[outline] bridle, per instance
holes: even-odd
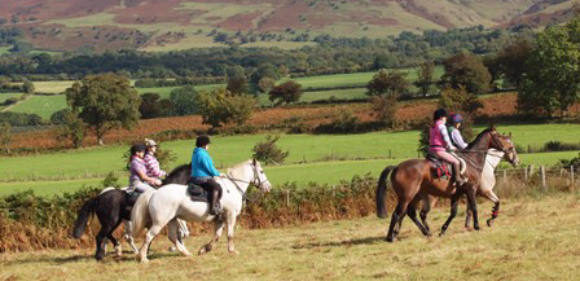
[[[261,179],[260,180],[259,172],[255,163],[251,163],[250,165],[251,165],[254,176],[253,180],[249,181],[244,180],[236,179],[230,176],[229,173],[226,173],[226,177],[231,181],[233,182],[237,190],[242,196],[243,200],[247,200],[251,202],[255,201],[259,197],[253,198],[251,199],[247,197],[247,191],[242,190],[240,186],[239,187],[238,182],[250,184],[248,185],[254,185],[261,189],[263,188],[262,185],[269,182],[269,180],[264,181],[263,183]]]
[[[513,145],[507,148],[505,148],[503,144],[499,139],[500,136],[496,135],[498,134],[493,132],[489,134],[491,134],[492,141],[496,144],[494,145],[501,148],[500,149],[496,148],[492,148],[494,149],[503,153],[505,154],[503,155],[508,155],[514,151],[515,149]],[[476,169],[479,171],[483,171],[483,169],[485,165],[485,163],[489,163],[486,158],[484,165],[483,163],[481,169],[478,164],[474,161],[466,157],[462,157],[463,160],[469,163]],[[458,151],[465,153],[480,153],[490,155],[489,150],[467,150],[463,149]],[[509,159],[508,161],[513,164],[513,159]],[[494,155],[492,156],[498,157],[498,155]]]

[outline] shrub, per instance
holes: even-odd
[[[106,188],[107,187],[112,187],[119,188],[120,186],[119,182],[118,184],[119,177],[112,171],[108,173],[102,182],[102,186]]]
[[[391,95],[387,96],[378,96],[373,98],[373,108],[374,114],[378,122],[381,122],[390,127],[394,127],[396,120],[395,118],[397,109],[397,100],[395,95]]]
[[[275,144],[280,138],[280,136],[274,136],[268,135],[265,140],[256,144],[252,150],[253,152],[253,157],[258,160],[267,164],[280,164],[284,162],[285,158],[289,155],[289,151],[284,152]]]

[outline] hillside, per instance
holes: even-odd
[[[276,46],[289,48],[312,44],[311,40],[317,35],[328,34],[335,36],[378,38],[397,34],[403,31],[419,32],[430,29],[443,30],[448,28],[481,25],[488,27],[516,25],[520,24],[543,25],[564,20],[575,14],[575,6],[580,0],[490,0],[486,1],[462,0],[315,0],[308,1],[288,0],[80,0],[0,0],[0,23],[5,22],[2,26],[17,26],[23,30],[27,39],[38,49],[61,51],[70,51],[82,49],[101,51],[105,49],[137,48],[150,51],[164,51],[197,47],[223,46],[224,38],[239,32],[244,38],[237,37],[234,41],[249,46]]]

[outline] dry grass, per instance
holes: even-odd
[[[362,219],[324,222],[270,230],[238,230],[236,234],[239,256],[230,256],[225,249],[225,242],[220,242],[213,252],[201,257],[186,258],[165,251],[169,245],[165,238],[157,239],[151,253],[151,263],[147,265],[138,265],[132,255],[127,253],[122,259],[114,259],[111,255],[107,256],[104,263],[97,263],[92,258],[92,250],[50,251],[0,255],[0,280],[194,280],[198,279],[229,280],[372,280],[573,280],[577,276],[580,263],[579,229],[580,192],[534,198],[528,197],[515,200],[504,200],[500,216],[493,228],[485,228],[478,232],[463,230],[461,216],[454,222],[445,237],[423,238],[415,227],[408,220],[403,226],[400,240],[390,244],[383,241],[388,222],[371,217]],[[194,251],[210,239],[208,234],[186,240],[189,251]],[[441,225],[447,214],[446,209],[436,209],[431,216],[432,225]],[[482,204],[482,210],[490,210],[491,204]]]

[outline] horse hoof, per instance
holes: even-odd
[[[228,254],[235,255],[239,255],[239,252],[236,250],[232,250],[228,252],[230,253]]]
[[[146,264],[149,263],[149,260],[147,259],[144,259],[140,260],[141,265],[142,264]]]
[[[391,237],[387,237],[386,240],[386,242],[388,242],[392,243],[394,239]]]
[[[487,223],[488,227],[492,227],[493,220],[488,220]]]
[[[474,226],[474,230],[479,231],[480,229],[481,228],[477,225],[478,226]]]
[[[176,247],[174,246],[170,246],[172,247],[169,247],[168,251],[171,252],[175,252],[176,251]]]

